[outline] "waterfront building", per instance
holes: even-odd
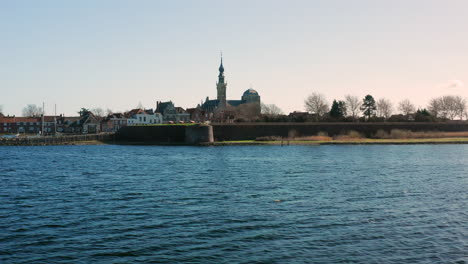
[[[22,133],[35,134],[40,132],[42,125],[40,117],[24,117],[8,116],[0,117],[0,133]]]
[[[118,131],[121,127],[127,126],[128,122],[127,118],[121,113],[114,113],[110,114],[101,121],[101,131],[106,132],[114,132]]]
[[[79,116],[67,116],[61,115],[57,117],[57,132],[62,133],[74,133],[74,128],[70,126],[75,122],[79,121],[82,118]]]
[[[162,124],[163,122],[163,118],[161,114],[160,113],[156,113],[151,109],[144,110],[142,109],[134,109],[126,113],[127,121],[127,125],[141,125],[158,124]]]
[[[82,112],[80,118],[72,123],[68,126],[68,131],[72,133],[85,134],[95,133],[99,133],[101,131],[100,118],[96,117],[92,112],[88,111],[86,112]]]
[[[155,111],[162,114],[164,123],[175,122],[189,122],[190,120],[190,114],[182,108],[180,107],[175,107],[174,103],[172,101],[164,102],[157,101],[156,104],[156,109]]]

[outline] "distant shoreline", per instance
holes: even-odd
[[[434,145],[457,144],[468,144],[468,138],[426,138],[422,139],[370,139],[348,140],[330,140],[328,141],[298,140],[268,141],[245,140],[237,141],[216,141],[212,143],[201,144],[195,145],[191,144],[179,143],[151,142],[127,142],[109,143],[98,141],[77,142],[72,145],[129,145],[152,146],[270,146],[307,145],[387,145]]]
[[[211,145],[217,146],[240,145],[308,145],[404,145],[427,144],[468,144],[468,138],[425,138],[421,139],[369,139],[347,140],[337,140],[317,141],[295,140],[271,141],[257,141],[253,140],[237,141],[227,141],[215,142]]]
[[[86,141],[61,144],[54,144],[32,145],[35,146],[72,146],[107,145],[122,145],[145,146],[271,146],[306,145],[314,145],[318,146],[323,145],[437,145],[460,144],[468,144],[468,138],[458,139],[460,138],[441,138],[439,139],[428,139],[388,140],[376,140],[344,141],[297,141],[293,140],[287,141],[257,141],[253,140],[237,141],[220,141],[212,143],[200,144],[171,143],[157,142],[124,142],[114,143],[98,141]],[[31,145],[7,145],[10,146],[14,146],[18,147],[27,146],[33,146]]]

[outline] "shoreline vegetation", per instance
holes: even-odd
[[[276,137],[267,137],[257,138],[256,140],[236,141],[215,142],[215,144],[224,144],[228,145],[241,144],[276,145],[351,145],[374,144],[468,144],[468,132],[414,132],[406,130],[394,129],[389,133],[382,130],[377,131],[377,133],[371,137],[366,137],[355,131],[350,131],[343,135],[339,135],[332,137],[328,136],[326,133],[319,133],[315,136],[303,137],[282,138]]]
[[[468,144],[468,132],[414,132],[406,130],[395,129],[388,133],[384,131],[379,130],[376,134],[371,137],[366,137],[355,131],[350,131],[345,134],[334,136],[332,137],[323,132],[313,136],[284,138],[275,136],[261,137],[251,140],[220,141],[216,141],[212,143],[208,143],[196,144],[200,146],[229,146],[252,145],[278,145],[282,146],[293,145],[385,145],[432,144]],[[166,142],[142,141],[138,142],[130,141],[100,140],[96,138],[90,139],[70,142],[64,142],[60,144],[37,144],[40,145],[130,145],[150,145],[173,146],[186,146],[191,144],[172,142]],[[28,144],[18,144],[17,146],[28,146]],[[9,146],[15,146],[14,143]]]
[[[280,145],[284,146],[289,145],[399,145],[422,144],[468,144],[468,138],[430,138],[426,139],[372,139],[350,140],[341,140],[319,141],[295,140],[271,141],[258,141],[254,140],[236,141],[223,141],[215,142],[209,145],[217,146],[240,145]]]

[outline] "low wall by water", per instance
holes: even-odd
[[[116,134],[116,140],[121,142],[140,143],[165,143],[169,144],[178,143],[185,143],[185,136],[186,126],[180,125],[160,125],[156,126],[130,126],[122,127]]]
[[[153,143],[164,144],[201,144],[212,143],[214,138],[212,126],[206,125],[167,125],[145,126],[129,126],[121,128],[116,135],[116,139],[120,142],[138,143],[149,144]]]
[[[451,132],[468,131],[468,122],[425,123],[408,122],[404,123],[400,123],[251,123],[229,124],[213,124],[213,130],[215,141],[251,140],[261,137],[270,136],[289,137],[308,136],[315,135],[320,132],[324,132],[331,136],[345,134],[349,131],[356,131],[368,137],[374,135],[378,130],[382,130],[389,132],[394,129],[410,130],[414,132],[421,131],[438,131]]]
[[[203,144],[212,143],[214,142],[213,127],[209,125],[194,125],[190,126],[187,126],[185,132],[185,143],[190,144]]]
[[[394,129],[410,130],[415,132],[420,131],[432,131],[451,132],[468,131],[468,122],[425,123],[413,123],[408,122],[404,123],[247,123],[225,124],[212,124],[211,126],[183,125],[141,126],[130,126],[122,128],[116,135],[117,142],[129,142],[147,144],[155,143],[176,144],[196,144],[213,142],[211,136],[216,141],[254,140],[259,137],[273,136],[277,136],[285,138],[315,135],[320,132],[324,132],[331,136],[345,134],[349,131],[356,131],[368,137],[374,135],[379,129],[388,132]]]
[[[47,145],[58,145],[79,144],[88,141],[92,141],[113,142],[114,138],[114,133],[102,133],[100,134],[96,134],[74,135],[54,136],[32,137],[4,138],[0,139],[0,146],[24,146]]]

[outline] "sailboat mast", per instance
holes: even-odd
[[[44,129],[44,122],[45,108],[44,110],[45,106],[45,104],[43,101],[43,105],[42,110],[43,110],[42,117],[42,136],[45,136]]]
[[[54,106],[54,135],[56,135],[57,131],[57,122],[56,118],[57,116],[56,107],[56,103]]]

